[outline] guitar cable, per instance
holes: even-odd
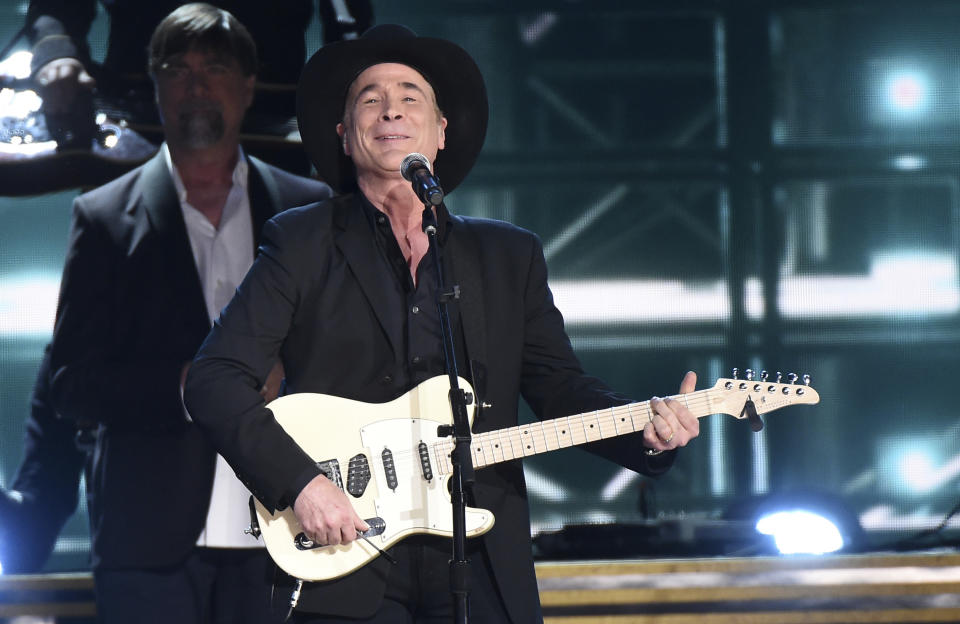
[[[283,621],[288,622],[299,601],[304,581],[301,579],[296,579],[296,584],[291,594],[288,611]],[[389,562],[393,565],[397,565],[397,560],[384,550],[375,545],[363,532],[358,531],[357,536],[362,539],[373,548]]]
[[[395,559],[385,551],[380,548],[371,542],[368,537],[361,532],[358,531],[358,537],[362,538],[362,539],[384,557],[387,561],[393,565],[397,565],[397,560]]]
[[[300,579],[296,579],[296,584],[290,598],[289,609],[286,616],[283,621],[288,622],[299,600],[304,580]]]

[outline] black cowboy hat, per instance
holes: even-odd
[[[484,142],[488,116],[488,106],[485,85],[479,69],[467,52],[452,42],[440,39],[420,37],[404,26],[393,24],[373,26],[358,39],[341,41],[324,46],[311,57],[302,71],[297,91],[297,107],[300,132],[304,147],[320,178],[342,193],[357,190],[353,162],[343,154],[336,126],[342,119],[347,91],[358,75],[368,67],[382,63],[402,63],[418,71],[433,87],[439,107],[447,120],[445,148],[438,153],[433,170],[447,194],[463,181],[475,162]]]

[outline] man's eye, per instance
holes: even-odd
[[[167,65],[163,68],[165,73],[166,73],[172,77],[180,77],[186,74],[188,70],[186,66],[178,65]]]
[[[208,74],[217,75],[223,75],[229,73],[230,69],[227,65],[221,64],[213,64],[205,66],[205,70]]]

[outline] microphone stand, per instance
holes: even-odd
[[[449,301],[459,299],[460,293],[459,286],[454,285],[450,291],[446,290],[437,239],[437,224],[432,205],[425,202],[423,216],[423,231],[427,234],[437,276],[438,292],[437,304],[439,313],[446,371],[450,382],[449,396],[453,417],[453,424],[438,426],[438,437],[454,436],[455,444],[451,457],[452,465],[451,491],[453,522],[453,556],[450,562],[450,587],[453,598],[455,624],[466,624],[469,619],[470,567],[466,555],[466,485],[474,482],[474,469],[470,453],[471,437],[470,423],[466,407],[473,399],[459,387],[457,366],[448,308]]]

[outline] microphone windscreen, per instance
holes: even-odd
[[[422,154],[414,152],[406,156],[401,163],[400,168],[400,172],[403,178],[408,181],[413,181],[413,172],[416,167],[412,166],[416,163],[420,163],[427,168],[427,170],[432,172],[429,160]]]

